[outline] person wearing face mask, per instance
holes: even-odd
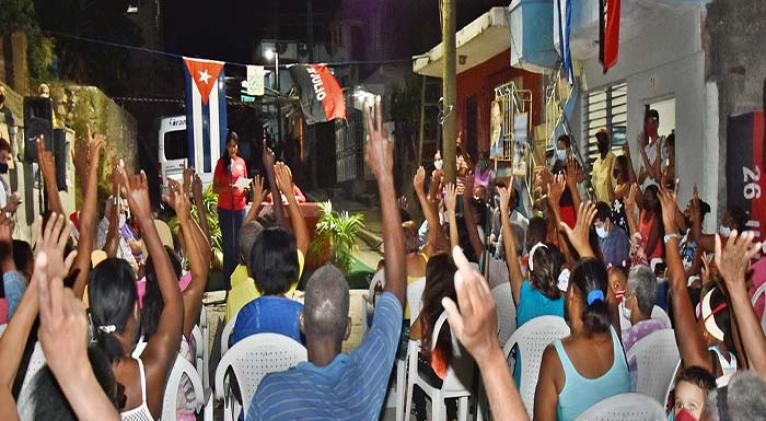
[[[569,156],[571,145],[571,140],[569,136],[565,134],[563,134],[558,137],[556,144],[556,161],[566,162],[566,161]]]
[[[670,328],[663,319],[651,319],[652,310],[656,304],[658,283],[655,275],[651,268],[645,265],[637,265],[629,271],[627,286],[623,302],[620,306],[621,316],[632,323],[630,327],[622,331],[622,339],[626,353],[641,339],[658,330]],[[638,362],[633,358],[628,363],[632,379],[635,386],[635,374]]]
[[[4,116],[4,121],[7,127],[9,139],[12,144],[15,140],[16,134],[16,129],[15,120],[13,114],[9,108],[5,105],[6,94],[5,87],[0,84],[0,115]]]
[[[629,256],[630,241],[626,232],[621,228],[615,225],[611,207],[606,202],[599,202],[597,205],[597,211],[593,226],[599,238],[599,243],[603,257],[604,263],[608,266],[617,266],[628,260]]]
[[[608,133],[605,129],[601,129],[595,136],[597,140],[599,154],[593,164],[592,173],[592,184],[596,200],[602,202],[611,202],[609,183],[609,179],[612,175],[616,158],[615,154],[611,152],[611,144]]]
[[[642,168],[638,177],[639,182],[645,187],[651,182],[661,182],[662,162],[661,149],[665,139],[658,132],[660,118],[657,110],[649,109],[646,114],[644,124],[644,130],[638,135],[639,150],[644,168]]]

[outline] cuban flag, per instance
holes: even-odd
[[[215,164],[225,147],[227,124],[224,66],[224,62],[189,58],[183,57],[184,65],[186,96],[187,133],[189,157],[189,165],[204,173],[210,173],[214,171]]]
[[[574,77],[570,45],[571,4],[571,0],[556,0],[556,24],[558,29],[559,45],[559,49],[562,60],[563,68],[569,84],[573,85],[574,81]]]

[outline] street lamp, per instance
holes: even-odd
[[[277,112],[277,121],[278,125],[277,130],[277,145],[281,144],[281,109],[280,100],[281,92],[280,88],[279,67],[279,54],[275,45],[275,49],[270,47],[264,50],[264,58],[268,61],[274,60],[275,64],[275,79],[277,94],[276,100]]]

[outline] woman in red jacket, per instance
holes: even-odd
[[[237,181],[241,178],[247,178],[247,170],[245,161],[237,155],[239,139],[236,132],[229,130],[226,141],[226,152],[217,162],[214,175],[214,191],[218,196],[218,203],[217,207],[222,235],[225,279],[228,280],[236,265],[238,253],[237,240],[240,228],[244,220],[246,204],[246,189],[236,187]]]

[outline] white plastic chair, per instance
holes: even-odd
[[[671,321],[666,311],[662,307],[655,305],[652,310],[651,317],[653,319],[659,319],[664,321],[669,330],[672,326]]]
[[[198,347],[202,346],[202,356],[203,364],[201,378],[204,389],[206,390],[210,389],[209,374],[210,348],[210,329],[207,312],[204,304],[201,308],[199,325],[202,335],[203,340],[202,344],[197,344]]]
[[[35,375],[46,363],[46,359],[40,343],[39,341],[35,343],[34,349],[30,357],[27,370],[23,381],[22,388],[23,389],[27,388],[31,382]]]
[[[424,277],[414,282],[408,283],[406,291],[407,305],[409,306],[410,314],[410,326],[412,326],[419,314],[422,307],[422,297],[426,282],[425,276]]]
[[[577,421],[610,421],[614,420],[629,421],[663,421],[667,419],[660,403],[649,397],[639,393],[625,393],[612,396],[597,403],[592,406],[575,419]]]
[[[501,343],[505,344],[516,328],[516,308],[514,302],[510,283],[504,283],[493,288],[491,292],[494,298],[496,304],[496,308],[498,325],[498,336]]]
[[[430,399],[432,407],[431,414],[431,419],[435,421],[447,420],[445,399],[458,398],[458,421],[467,421],[471,391],[475,369],[475,363],[468,353],[462,351],[453,334],[452,337],[452,346],[454,356],[445,376],[441,388],[434,387],[424,379],[420,377],[418,370],[417,357],[420,347],[419,341],[409,341],[412,348],[408,348],[409,365],[407,395],[405,415],[410,414],[412,409],[412,399],[414,386],[418,386]],[[447,313],[443,312],[437,320],[432,333],[431,348],[434,349],[441,329],[447,321]]]
[[[225,355],[229,348],[229,340],[231,335],[237,319],[238,313],[237,313],[225,324],[222,331],[221,339],[221,356]]]
[[[665,310],[660,307],[656,305],[652,308],[651,317],[653,319],[659,319],[664,321],[667,328],[672,328],[671,320]],[[619,304],[620,327],[622,331],[629,329],[632,325],[631,321],[624,317],[622,309],[626,303],[624,301]]]
[[[534,396],[539,374],[542,357],[547,345],[570,334],[570,329],[563,318],[555,316],[541,316],[530,320],[516,330],[504,346],[504,353],[513,372],[516,361],[511,356],[512,351],[517,345],[521,358],[521,376],[519,388],[520,395],[531,420],[533,418]]]
[[[192,330],[191,333],[194,338],[196,348],[195,363],[197,372],[201,381],[203,377],[204,373],[205,359],[205,347],[204,343],[206,340],[203,336],[201,328],[197,325],[195,325]]]
[[[762,283],[755,292],[751,300],[752,306],[755,307],[758,301],[762,296],[766,295],[766,282]],[[766,311],[764,311],[760,322],[763,331],[766,332]]]
[[[652,333],[639,340],[628,351],[626,355],[628,363],[635,358],[636,364],[636,387],[634,391],[651,397],[658,402],[663,402],[669,385],[673,382],[674,369],[680,360],[680,356],[673,329],[663,329]]]
[[[286,336],[270,333],[263,333],[249,336],[238,342],[223,355],[215,373],[215,388],[216,398],[224,400],[224,421],[231,421],[237,418],[239,413],[239,406],[229,388],[230,381],[226,375],[228,369],[232,368],[242,396],[242,412],[246,414],[252,399],[262,378],[269,373],[285,371],[301,362],[307,361],[307,351],[301,344]]]
[[[205,402],[204,391],[200,377],[192,364],[179,355],[177,357],[167,382],[163,400],[162,420],[176,420],[176,412],[178,391],[184,374],[190,379],[194,392],[195,412],[199,412]]]
[[[0,324],[0,336],[2,336],[4,332],[7,327],[7,324]]]

